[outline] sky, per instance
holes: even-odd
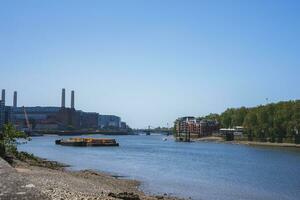
[[[12,104],[13,91],[18,91],[18,106],[60,106],[61,89],[66,88],[67,105],[70,106],[70,91],[75,89],[75,108],[81,110],[118,115],[132,127],[139,128],[162,126],[172,126],[176,118],[184,116],[202,116],[211,113],[220,113],[230,107],[255,106],[271,102],[300,99],[299,77],[300,73],[300,2],[288,0],[253,0],[249,1],[237,0],[180,0],[80,0],[25,0],[0,0],[0,88],[6,89],[6,104]]]

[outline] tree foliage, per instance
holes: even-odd
[[[15,153],[17,150],[17,144],[19,144],[18,139],[22,138],[25,139],[27,138],[27,135],[24,133],[16,130],[14,126],[11,124],[5,124],[3,128],[2,133],[0,133],[0,151],[1,157],[4,157],[6,153]]]
[[[232,128],[236,126],[244,126],[245,132],[248,136],[249,140],[267,141],[274,142],[291,142],[300,143],[300,100],[296,100],[298,101],[293,101],[274,103],[262,106],[263,105],[251,108],[247,108],[243,107],[239,108],[232,108],[228,109],[220,115],[215,114],[211,114],[206,117],[209,119],[217,119],[221,123],[221,127],[226,128]]]

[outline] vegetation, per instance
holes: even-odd
[[[262,106],[263,105],[251,108],[247,108],[243,107],[239,108],[232,108],[228,109],[220,115],[216,114],[211,114],[203,118],[218,120],[221,124],[221,127],[226,128],[230,128],[238,126],[244,126],[245,133],[248,137],[248,140],[262,141],[277,142],[285,142],[300,143],[300,100],[296,100],[298,101],[293,101],[274,103]]]
[[[17,145],[21,143],[17,140],[20,139],[28,139],[27,135],[23,132],[17,131],[13,125],[11,124],[5,124],[3,128],[2,133],[0,133],[0,157],[2,157],[8,161],[9,163],[13,164],[15,160],[19,160],[20,161],[25,162],[31,165],[50,168],[53,169],[59,169],[68,166],[54,161],[48,161],[37,157],[32,154],[25,152],[18,152],[17,149]]]
[[[0,155],[1,157],[5,157],[8,153],[9,154],[15,155],[17,152],[17,144],[19,143],[17,139],[20,138],[27,139],[27,135],[24,133],[16,130],[14,126],[11,124],[5,124],[2,131],[2,134],[0,134]]]

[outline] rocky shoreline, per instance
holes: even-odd
[[[26,154],[22,159],[14,159],[12,163],[13,169],[18,176],[23,177],[26,183],[24,183],[27,188],[31,188],[40,195],[48,198],[45,199],[60,200],[65,200],[69,199],[80,200],[112,200],[116,199],[131,200],[156,200],[160,199],[169,200],[179,200],[179,198],[169,196],[166,194],[159,196],[155,196],[147,195],[140,190],[139,189],[140,182],[133,180],[120,179],[107,174],[88,170],[80,171],[68,171],[63,164],[42,159],[30,156],[28,159]]]

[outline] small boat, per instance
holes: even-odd
[[[167,138],[163,138],[163,141],[167,141]]]
[[[65,139],[57,140],[54,142],[58,145],[71,146],[119,146],[119,142],[118,144],[115,139],[111,139],[103,138],[99,139],[91,138],[68,138],[70,139]]]

